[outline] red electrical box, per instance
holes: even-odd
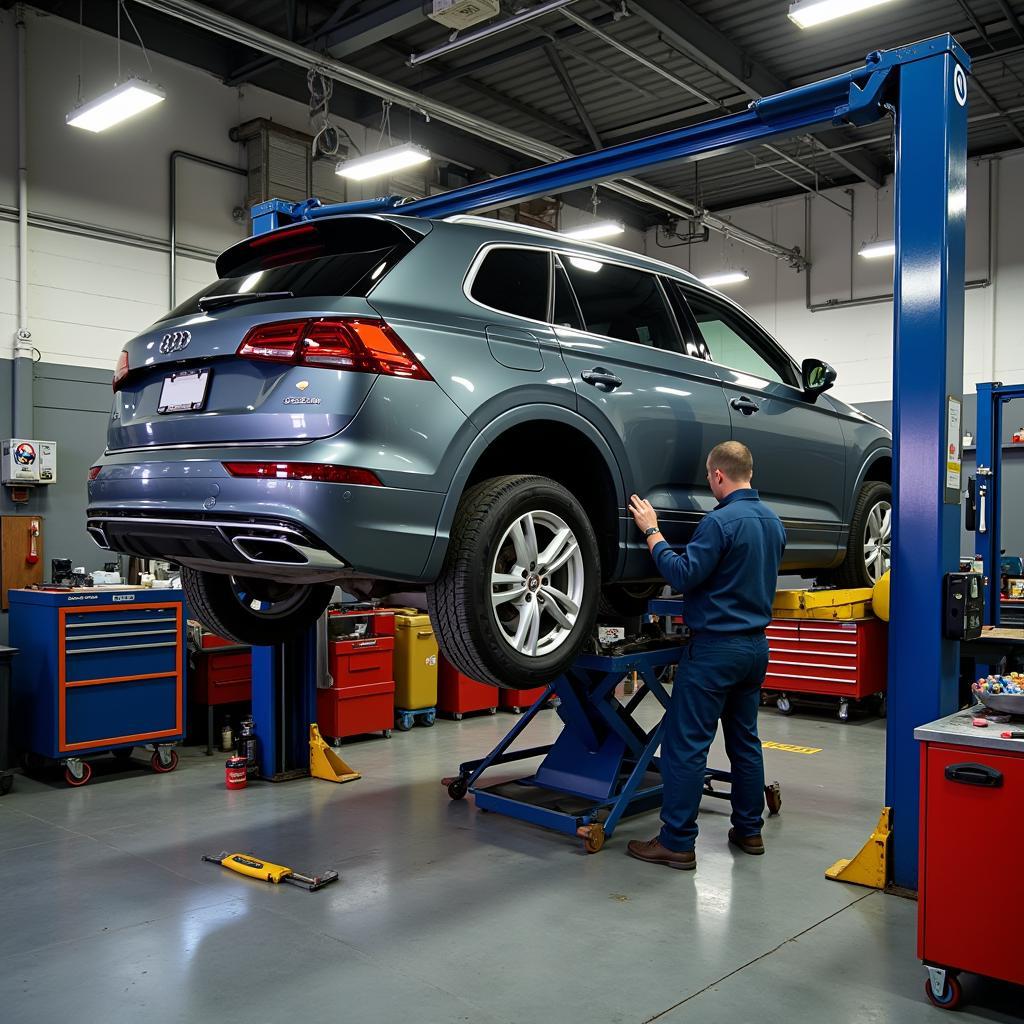
[[[960,987],[954,976],[961,970],[1024,985],[1024,960],[1020,953],[1020,929],[1017,911],[1024,902],[1024,873],[1015,869],[1015,858],[1024,845],[1024,741],[1000,738],[1000,731],[1014,727],[992,723],[986,730],[971,727],[972,712],[960,712],[914,731],[922,742],[921,807],[918,916],[920,958],[929,965],[945,968],[954,978],[949,988],[950,1008],[959,1000]]]
[[[388,680],[352,684],[328,689],[317,689],[317,722],[322,735],[340,738],[377,732],[390,737],[394,719],[394,700],[395,682]]]
[[[330,671],[336,688],[359,684],[390,681],[394,678],[393,663],[394,640],[392,636],[371,636],[357,639],[333,641],[330,646]]]
[[[545,686],[531,689],[515,689],[501,688],[500,693],[500,707],[504,710],[509,710],[516,714],[528,709],[538,700],[545,691]]]
[[[439,713],[452,715],[457,721],[465,714],[480,711],[497,711],[499,688],[481,683],[461,673],[441,655],[439,667],[437,709]]]

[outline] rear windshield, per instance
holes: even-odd
[[[273,234],[254,237],[227,250],[216,262],[222,276],[193,295],[167,314],[162,321],[200,313],[199,300],[206,296],[244,293],[289,292],[297,298],[352,296],[363,297],[409,252],[420,238],[390,222],[341,220],[299,225]]]

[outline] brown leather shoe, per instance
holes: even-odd
[[[765,847],[761,835],[743,836],[739,836],[736,832],[735,828],[731,828],[728,834],[728,842],[746,853],[752,855],[764,855],[765,851]]]
[[[627,845],[627,853],[632,857],[650,863],[659,864],[681,870],[694,870],[696,866],[696,857],[694,851],[685,851],[679,852],[670,850],[662,845],[657,837],[647,841],[631,840]]]

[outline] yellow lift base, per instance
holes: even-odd
[[[361,774],[353,769],[324,741],[320,734],[316,723],[311,723],[310,728],[310,775],[316,778],[338,783],[344,783],[361,778]]]
[[[854,858],[839,860],[825,871],[825,876],[830,879],[882,890],[886,887],[888,875],[888,860],[889,844],[892,833],[892,809],[886,806],[881,814],[873,834]]]

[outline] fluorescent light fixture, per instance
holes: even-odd
[[[731,270],[705,276],[699,279],[710,287],[719,287],[728,285],[741,283],[749,280],[749,274],[744,270]]]
[[[588,272],[597,273],[602,269],[602,265],[599,261],[578,257],[569,257],[570,264],[577,269]]]
[[[137,78],[129,78],[101,96],[78,107],[66,116],[66,124],[97,133],[133,116],[164,100],[166,94],[161,87]]]
[[[890,0],[799,0],[790,6],[788,14],[789,18],[802,29],[810,28],[826,22],[870,9],[892,1]]]
[[[896,249],[894,240],[883,240],[863,244],[859,251],[859,256],[870,259],[877,259],[894,257]]]
[[[596,221],[584,226],[563,232],[564,236],[580,240],[593,240],[616,236],[624,233],[625,227],[623,223],[616,221]]]
[[[379,177],[426,162],[430,159],[429,151],[413,144],[404,144],[341,162],[336,167],[336,174],[352,180],[361,181]]]

